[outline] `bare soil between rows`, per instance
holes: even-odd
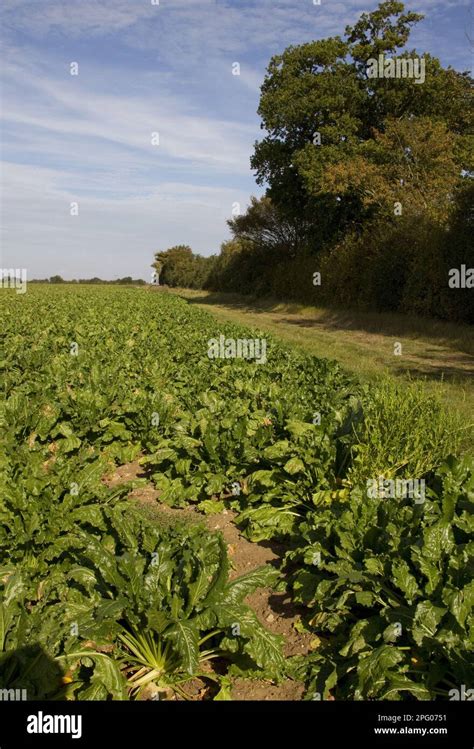
[[[204,523],[212,532],[220,532],[225,540],[232,567],[230,574],[231,579],[266,564],[278,564],[287,549],[281,544],[270,542],[251,542],[242,535],[235,523],[236,513],[228,509],[216,514],[204,515],[195,507],[190,505],[185,508],[173,508],[159,501],[159,491],[148,483],[130,491],[129,499],[135,502],[156,522],[169,522],[180,521]],[[262,588],[248,596],[246,600],[264,626],[274,634],[284,635],[284,656],[305,655],[311,651],[312,636],[308,633],[299,633],[295,627],[303,612],[301,608],[294,604],[286,593],[276,592],[269,588]],[[301,682],[287,679],[278,684],[265,680],[233,678],[230,696],[234,700],[294,701],[303,699],[304,687]],[[104,479],[108,486],[116,486],[133,480],[147,478],[138,459],[128,464],[119,467],[110,475]],[[192,700],[206,699],[208,689],[206,683],[200,679],[192,679],[186,686],[186,692]]]

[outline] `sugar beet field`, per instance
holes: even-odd
[[[265,699],[340,700],[450,700],[472,684],[474,459],[462,453],[458,427],[434,397],[390,381],[363,386],[334,363],[304,354],[258,331],[221,323],[181,298],[149,289],[35,285],[26,294],[2,293],[2,359],[0,538],[0,688],[27,690],[28,699],[105,700],[196,700]]]

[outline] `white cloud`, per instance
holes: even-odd
[[[64,138],[81,137],[88,148],[87,138],[101,139],[139,152],[141,157],[160,165],[162,158],[169,158],[188,162],[188,167],[205,163],[207,168],[243,174],[249,174],[248,160],[255,131],[254,127],[236,122],[208,118],[186,106],[186,102],[177,100],[151,86],[146,95],[100,93],[85,86],[79,77],[69,76],[66,82],[49,80],[39,75],[34,76],[17,66],[10,66],[6,72],[11,74],[5,85],[5,120],[15,124],[39,128]],[[159,133],[159,145],[152,145],[152,133]],[[34,94],[25,98],[25,90]]]
[[[154,250],[183,242],[204,253],[215,252],[226,235],[226,221],[236,200],[245,208],[250,193],[259,194],[248,166],[254,139],[261,137],[257,115],[258,93],[269,58],[289,45],[344,32],[345,25],[354,23],[363,10],[375,9],[379,0],[351,0],[347,3],[324,0],[317,7],[309,0],[257,0],[243,4],[226,0],[161,0],[157,7],[148,0],[2,0],[5,63],[3,67],[3,153],[7,162],[2,179],[2,206],[5,226],[3,266],[28,267],[31,276],[46,276],[58,272],[65,276],[89,276],[146,275]],[[431,50],[436,42],[458,62],[464,56],[457,43],[452,50],[438,41],[441,19],[448,19],[452,10],[466,7],[469,0],[414,0],[406,6],[429,14],[430,25],[418,26],[412,37]],[[80,63],[80,76],[69,76],[68,65],[74,59]],[[80,217],[69,216],[69,203],[79,200]],[[231,76],[231,66],[236,60],[241,66],[241,76]],[[160,146],[151,146],[151,132],[160,133]],[[459,29],[448,32],[458,42],[462,33]]]
[[[60,185],[71,177],[66,172],[7,163],[4,167],[3,181],[8,187],[1,196],[4,218],[3,255],[0,267],[27,267],[29,277],[47,277],[56,272],[67,277],[92,277],[96,275],[111,278],[124,275],[147,276],[154,252],[177,243],[188,243],[197,251],[207,255],[218,250],[227,233],[225,221],[230,217],[233,203],[240,202],[243,210],[248,202],[248,193],[230,186],[217,188],[191,184],[166,182],[159,185],[148,195],[125,199],[79,198],[79,216],[70,216],[70,203],[78,197]]]
[[[158,6],[151,4],[151,0],[82,0],[74,2],[70,0],[2,0],[3,14],[8,25],[31,35],[65,31],[70,38],[93,35],[104,36],[145,24],[149,33],[143,41],[153,35],[153,27],[166,33],[170,24],[181,23],[185,32],[187,26],[191,35],[183,34],[181,39],[173,39],[178,44],[183,41],[183,48],[194,40],[205,36],[206,42],[202,50],[205,54],[211,49],[231,50],[263,40],[276,44],[283,42],[295,32],[309,31],[320,37],[319,31],[333,27],[335,33],[341,33],[345,24],[364,11],[370,11],[378,6],[378,0],[352,0],[344,3],[321,0],[321,5],[315,5],[309,0],[258,0],[244,5],[226,0],[161,0]],[[441,4],[436,0],[411,0],[409,9],[443,13],[455,7],[469,6],[469,0],[446,0]],[[211,24],[216,34],[208,34]],[[165,43],[170,39],[162,38]]]

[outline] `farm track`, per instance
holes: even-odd
[[[438,392],[447,406],[463,415],[467,412],[474,413],[474,356],[472,329],[468,326],[391,314],[341,312],[264,299],[260,301],[236,294],[214,293],[184,289],[170,289],[167,291],[185,298],[191,304],[208,311],[221,321],[259,328],[308,353],[338,361],[344,368],[369,381],[387,373],[397,378],[418,380],[428,391]],[[393,356],[393,348],[396,341],[402,342],[402,356]],[[474,446],[474,437],[469,445]]]

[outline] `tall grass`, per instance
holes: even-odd
[[[367,387],[364,405],[364,421],[357,429],[356,441],[352,448],[352,459],[347,478],[353,483],[364,482],[369,478],[385,477],[418,478],[423,477],[438,466],[451,454],[460,454],[468,434],[472,438],[474,418],[466,424],[458,412],[448,410],[438,395],[425,389],[422,383],[406,383],[386,377]]]

